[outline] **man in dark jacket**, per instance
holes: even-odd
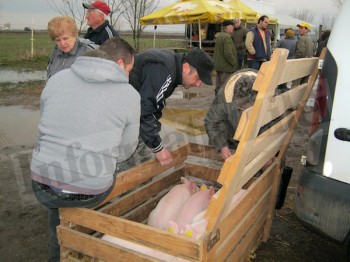
[[[258,19],[258,24],[254,27],[247,33],[246,40],[245,44],[248,52],[248,67],[254,69],[259,70],[262,63],[270,60],[271,52],[271,37],[270,33],[267,28],[269,21],[269,19],[265,14]]]
[[[134,67],[130,75],[130,82],[139,92],[141,96],[141,107],[140,136],[142,140],[155,155],[161,165],[166,165],[172,162],[172,156],[169,150],[163,147],[162,140],[159,134],[161,129],[161,124],[159,121],[162,115],[162,111],[165,106],[166,99],[172,94],[177,86],[181,84],[184,88],[199,87],[202,82],[209,85],[213,84],[211,76],[214,65],[213,61],[207,53],[200,49],[195,48],[187,53],[174,53],[173,51],[165,49],[150,49],[136,55]]]
[[[257,75],[257,71],[253,69],[243,69],[235,73],[229,78],[226,86],[219,90],[219,91],[208,111],[207,115],[204,121],[204,125],[209,139],[209,144],[215,147],[215,148],[221,155],[224,160],[232,155],[232,150],[236,150],[239,141],[234,140],[233,137],[240,119],[242,112],[248,107],[253,105],[256,96],[256,92],[252,88]]]
[[[246,36],[249,30],[245,27],[242,26],[241,21],[238,17],[235,21],[234,29],[232,33],[232,37],[236,48],[238,61],[238,69],[240,70],[247,61],[247,54],[245,44]]]
[[[84,8],[88,9],[86,15],[87,23],[90,27],[88,28],[87,32],[83,38],[88,39],[98,45],[100,45],[110,38],[115,36],[119,36],[118,34],[108,22],[107,17],[111,12],[110,8],[105,2],[97,1],[91,4],[82,3]]]

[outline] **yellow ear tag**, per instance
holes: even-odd
[[[203,190],[207,190],[207,186],[203,184],[202,184],[200,188],[200,190],[205,191]]]
[[[192,237],[193,233],[193,232],[189,230],[187,231],[186,231],[184,235],[187,237]]]
[[[169,227],[168,230],[168,232],[173,233],[174,233],[174,229],[171,227]]]

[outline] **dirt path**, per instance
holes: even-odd
[[[47,244],[48,240],[47,229],[47,215],[45,209],[37,202],[32,193],[29,171],[30,160],[32,148],[14,146],[0,149],[0,232],[0,260],[13,262],[30,261],[36,262],[41,261],[47,261]],[[341,251],[340,246],[313,233],[300,224],[293,211],[297,179],[301,169],[300,158],[304,152],[304,148],[307,138],[307,126],[311,113],[306,112],[299,124],[287,153],[287,165],[294,169],[291,181],[288,188],[286,200],[282,209],[276,210],[271,235],[268,241],[262,244],[251,256],[251,261],[260,262],[282,261],[289,262],[307,261],[306,262],[341,261]],[[30,88],[25,87],[14,92],[0,92],[0,106],[9,105],[19,105],[39,109],[39,97],[42,87],[38,85]],[[170,99],[166,102],[168,107],[185,108],[206,108],[210,105],[214,93],[212,87],[198,88],[186,93],[187,99]]]

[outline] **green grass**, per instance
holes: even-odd
[[[34,55],[35,56],[31,57],[31,38],[32,40],[31,32],[0,32],[0,68],[26,69],[41,70],[46,70],[46,68],[54,43],[48,36],[47,32],[34,32],[34,43],[33,47]],[[164,38],[164,36],[157,36],[156,43],[156,48],[179,47],[185,47],[187,43]],[[153,36],[149,36],[140,38],[140,51],[153,47]],[[122,35],[120,36],[133,45],[133,41],[131,35]],[[169,38],[173,38],[170,35]]]

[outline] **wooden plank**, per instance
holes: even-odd
[[[280,84],[292,81],[312,74],[314,70],[315,66],[316,68],[318,64],[318,58],[314,57],[316,58],[309,58],[291,59],[286,61],[286,64],[282,74],[278,83],[279,84]]]
[[[219,257],[227,257],[238,244],[254,224],[259,223],[263,229],[263,225],[266,220],[268,212],[268,204],[270,199],[271,191],[271,186],[267,184],[267,188],[265,188],[259,193],[261,194],[255,196],[255,202],[252,202],[250,206],[243,212],[240,210],[232,212],[225,219],[220,226],[220,241],[219,245],[216,250],[216,255]],[[249,196],[247,195],[246,199],[249,199]],[[234,219],[234,222],[230,221]]]
[[[222,219],[223,214],[230,202],[226,195],[231,195],[235,190],[237,193],[237,184],[239,181],[239,175],[244,167],[254,143],[254,138],[258,135],[259,127],[265,116],[265,113],[274,94],[281,72],[283,71],[288,51],[281,49],[276,49],[272,56],[265,74],[262,77],[260,70],[257,77],[264,78],[258,92],[257,97],[253,106],[252,113],[245,132],[243,133],[242,138],[234,155],[226,160],[220,173],[218,180],[219,183],[223,185],[218,194],[214,195],[209,204],[205,217],[209,221],[205,232],[211,232],[215,234],[217,228]]]
[[[198,259],[200,255],[200,242],[196,242],[186,237],[179,235],[169,233],[163,230],[158,229],[145,225],[131,221],[101,213],[90,209],[78,208],[71,209],[67,208],[64,208],[59,211],[62,218],[70,221],[71,223],[83,226],[104,234],[108,234],[114,236],[165,252],[175,256],[184,257],[188,259]],[[156,238],[148,237],[154,235],[158,236]]]
[[[294,120],[296,113],[297,112],[292,112],[287,116],[276,123],[264,132],[257,137],[250,155],[248,161],[249,162],[256,158],[261,152],[266,151],[270,144],[276,143],[280,143],[281,141],[285,139],[288,130],[291,124]]]
[[[172,152],[173,162],[165,166],[161,166],[157,159],[147,161],[131,169],[124,171],[117,175],[116,183],[114,188],[110,194],[99,206],[104,204],[108,202],[113,198],[126,192],[133,188],[162,173],[171,168],[179,165],[183,163],[188,154],[189,150],[188,144],[187,144],[177,149]]]
[[[264,241],[266,242],[270,235],[271,228],[273,220],[273,218],[275,207],[277,196],[277,192],[279,187],[281,174],[281,167],[280,165],[276,165],[276,166],[272,171],[272,173],[274,177],[272,187],[272,194],[271,194],[269,203],[268,208],[269,208],[267,218],[266,224],[264,229],[263,240]]]
[[[283,115],[286,111],[288,109],[298,106],[298,105],[306,90],[307,84],[302,84],[290,90],[272,98],[270,105],[267,111],[264,119],[260,125],[263,126],[267,124],[273,120]],[[249,119],[252,110],[252,106],[243,111],[233,138],[238,141],[242,135]]]
[[[101,259],[104,261],[112,261],[110,262],[119,261],[117,262],[126,261],[162,261],[143,254],[122,247],[115,244],[109,243],[98,238],[87,235],[62,226],[57,226],[57,233],[59,237],[61,247],[62,246],[69,247],[69,249],[77,251],[92,257]]]
[[[99,212],[109,214],[114,216],[118,216],[123,214],[129,210],[140,204],[151,197],[156,195],[163,190],[170,187],[170,186],[178,183],[181,181],[181,177],[185,175],[184,168],[175,171],[168,174],[167,173],[163,174],[146,184],[127,194],[122,196],[122,197],[115,200],[99,210]]]
[[[220,154],[218,154],[218,153],[213,146],[204,145],[189,143],[190,150],[189,155],[194,156],[215,160],[223,162]]]

